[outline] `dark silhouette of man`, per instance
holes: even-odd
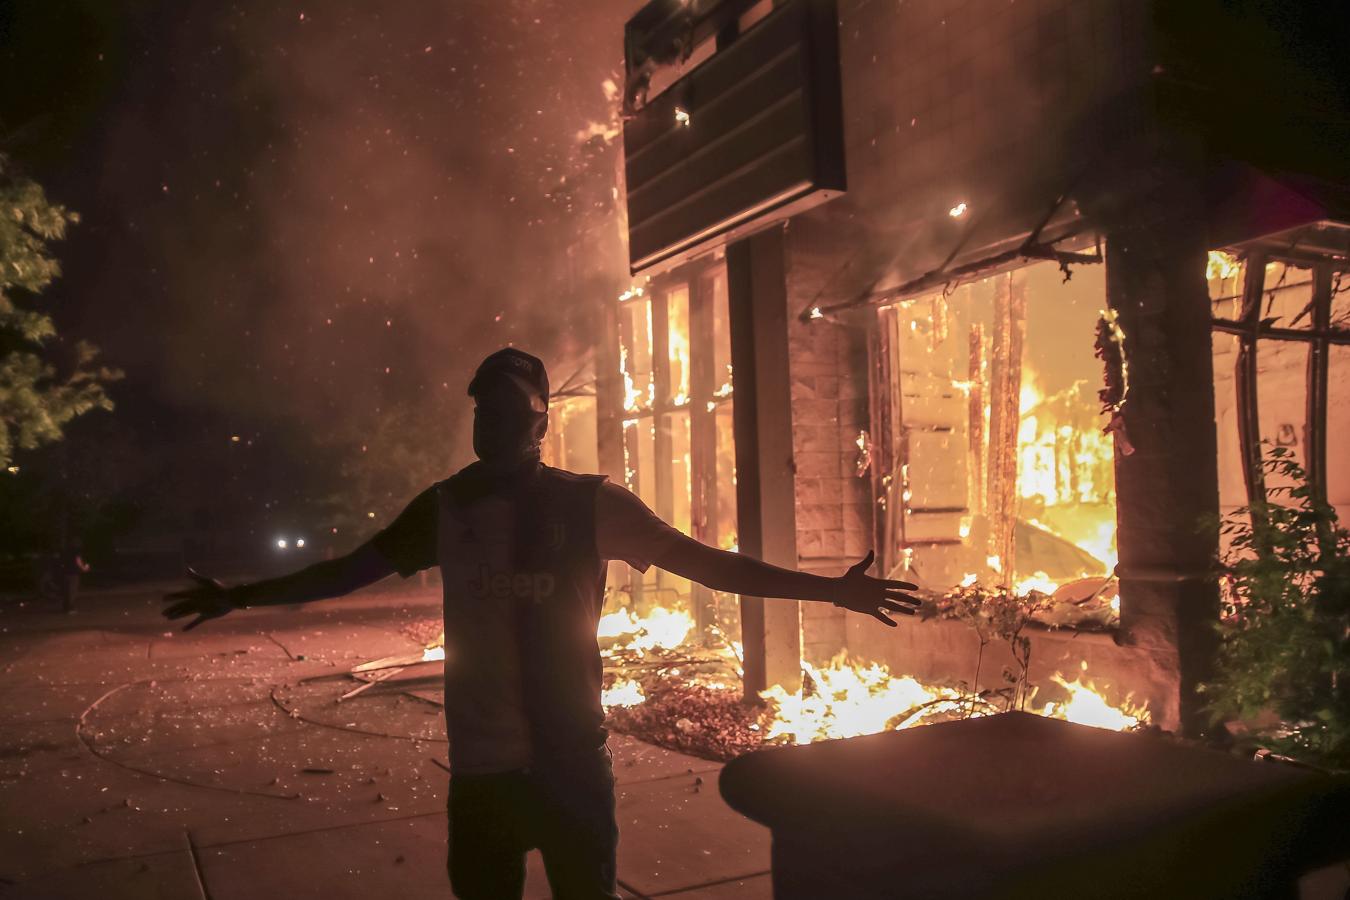
[[[694,541],[658,518],[635,495],[600,476],[575,474],[540,464],[540,444],[547,426],[548,379],[540,359],[509,347],[486,357],[468,387],[475,401],[473,447],[479,460],[418,495],[391,525],[353,552],[286,576],[230,587],[192,572],[197,586],[169,595],[168,618],[196,616],[187,628],[247,606],[292,604],[342,595],[397,572],[404,577],[439,564],[444,581],[445,703],[450,759],[448,868],[453,891],[464,900],[502,900],[523,895],[526,851],[539,848],[556,899],[617,898],[614,778],[601,705],[602,669],[596,634],[603,600],[607,560],[619,559],[644,572],[653,564],[716,590],[753,596],[826,601],[894,625],[888,613],[912,614],[919,602],[905,593],[915,585],[869,577],[872,554],[835,579],[787,570]]]

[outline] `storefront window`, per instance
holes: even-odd
[[[1240,246],[1210,252],[1206,271],[1215,332],[1213,339],[1221,507],[1226,512],[1266,498],[1271,490],[1290,486],[1264,470],[1260,461],[1273,448],[1284,448],[1305,471],[1314,494],[1335,506],[1343,522],[1350,513],[1350,479],[1339,462],[1350,443],[1350,280],[1345,277],[1350,265],[1342,254],[1321,253],[1316,249],[1334,243],[1326,239],[1346,233],[1344,225],[1320,223]]]
[[[1067,282],[1056,263],[1030,265],[955,289],[901,301],[879,310],[877,387],[888,400],[872,437],[880,442],[877,474],[888,571],[939,592],[968,584],[1007,585],[1020,595],[1039,590],[1087,614],[1084,619],[1100,625],[1113,620],[1116,510],[1113,449],[1097,393],[1102,381],[1101,363],[1093,353],[1098,321],[1106,304],[1103,268],[1080,266]]]
[[[729,549],[735,547],[735,486],[730,353],[725,267],[720,259],[705,258],[676,269],[625,295],[619,319],[620,355],[625,385],[624,445],[627,486],[666,521],[702,542]],[[705,643],[739,633],[737,597],[719,595],[687,580],[654,568],[645,575],[630,571],[625,590],[639,617],[658,607],[686,612],[695,623],[695,632]]]

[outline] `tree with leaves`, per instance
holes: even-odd
[[[96,364],[97,352],[93,346],[80,340],[58,365],[55,323],[49,314],[33,307],[38,296],[60,273],[59,263],[50,251],[50,243],[64,238],[68,226],[79,221],[77,214],[49,201],[41,185],[17,172],[10,160],[0,154],[0,467],[11,468],[16,451],[31,450],[62,439],[64,427],[73,419],[95,409],[113,409],[104,385],[120,376],[116,371]]]

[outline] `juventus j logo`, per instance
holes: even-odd
[[[547,527],[547,546],[552,551],[556,551],[561,549],[565,543],[566,531],[564,525],[560,522],[550,522]]]

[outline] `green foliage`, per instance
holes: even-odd
[[[1335,510],[1315,495],[1302,468],[1286,448],[1272,448],[1262,463],[1270,482],[1287,486],[1269,488],[1270,499],[1225,515],[1219,526],[1228,546],[1221,563],[1224,608],[1219,627],[1221,638],[1215,678],[1203,687],[1215,722],[1239,719],[1253,724],[1253,736],[1272,750],[1338,768],[1350,768],[1350,584],[1350,533],[1339,526]],[[1272,712],[1279,722],[1268,725]]]
[[[0,154],[0,467],[10,467],[15,451],[32,449],[61,439],[65,424],[91,410],[113,408],[103,386],[120,374],[95,364],[97,352],[89,343],[76,342],[63,360],[60,373],[53,359],[56,328],[49,314],[22,306],[18,297],[35,298],[61,273],[58,261],[49,252],[49,243],[63,239],[68,225],[79,221],[77,215],[48,200],[40,185],[14,172],[8,160]]]

